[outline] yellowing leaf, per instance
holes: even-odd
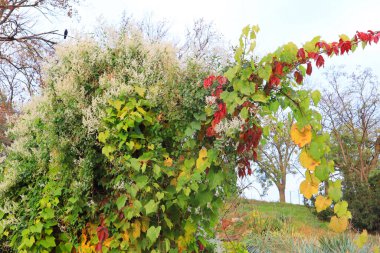
[[[334,207],[334,212],[338,217],[347,216],[348,211],[347,210],[348,205],[347,201],[341,201],[337,203],[336,203]]]
[[[112,237],[110,237],[106,239],[103,243],[103,245],[107,247],[108,249],[110,246],[110,245],[114,238]]]
[[[317,212],[320,212],[327,209],[332,203],[332,200],[329,198],[323,197],[325,196],[318,195],[316,198],[315,205]]]
[[[123,241],[124,241],[128,242],[129,240],[129,234],[127,229],[122,235]]]
[[[300,130],[297,126],[296,122],[295,124],[292,125],[290,134],[292,139],[294,143],[300,147],[302,147],[307,144],[311,142],[312,133],[311,130],[311,126],[309,125],[307,125]]]
[[[380,249],[379,246],[375,245],[374,247],[373,245],[372,251],[373,249],[373,253],[380,253]]]
[[[167,157],[164,162],[164,166],[167,167],[171,167],[173,163],[173,160],[169,157]]]
[[[299,158],[300,164],[307,169],[311,171],[314,171],[316,167],[320,165],[320,163],[319,161],[315,161],[305,150],[302,150],[302,151]]]
[[[300,184],[300,191],[304,196],[305,198],[310,199],[312,195],[318,193],[318,185],[317,187],[312,185],[309,181],[305,180]]]
[[[185,250],[187,245],[184,237],[183,236],[179,236],[179,238],[177,240],[177,245],[179,253],[181,253]]]
[[[185,242],[188,243],[190,242],[193,237],[193,236],[197,229],[197,227],[196,223],[194,223],[189,220],[187,220],[184,228],[185,230]]]
[[[363,232],[359,235],[357,239],[354,240],[354,243],[359,247],[357,248],[362,248],[367,241],[368,239],[368,235],[367,230],[363,230]]]
[[[202,167],[205,163],[205,158],[207,158],[207,149],[203,148],[199,151],[199,156],[196,162],[196,167],[197,169],[201,169]]]
[[[345,217],[341,217],[333,216],[330,221],[329,228],[338,233],[343,232],[347,229],[348,225],[348,219]]]
[[[314,176],[315,175],[308,172],[306,172],[306,178],[300,185],[300,192],[308,199],[310,199],[313,194],[317,194],[318,193],[319,185],[320,182],[319,179]]]
[[[132,234],[133,238],[137,239],[138,238],[140,237],[141,229],[141,224],[139,220],[134,220],[136,221],[132,224],[133,230]]]

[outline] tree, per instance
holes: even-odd
[[[265,144],[260,146],[258,152],[260,156],[257,161],[257,165],[254,173],[259,179],[262,185],[264,186],[269,183],[274,183],[279,191],[280,202],[285,203],[286,176],[290,173],[293,174],[297,172],[295,162],[296,146],[292,141],[290,135],[290,129],[294,121],[285,116],[284,112],[278,112],[267,120],[265,120],[263,125],[268,129],[270,133],[265,140]]]
[[[333,158],[337,169],[342,172],[346,179],[350,178],[364,182],[368,182],[370,173],[375,169],[379,169],[380,141],[380,100],[379,83],[375,75],[368,69],[358,69],[351,73],[348,73],[340,69],[333,69],[327,72],[325,76],[329,83],[331,89],[324,91],[320,107],[324,117],[324,128],[330,132],[332,137]]]
[[[332,150],[331,155],[334,161],[336,169],[343,178],[343,197],[349,204],[353,216],[352,223],[355,228],[360,229],[366,229],[370,231],[377,231],[380,229],[379,208],[379,194],[380,184],[378,177],[380,170],[379,162],[380,148],[380,100],[379,83],[377,78],[370,69],[358,68],[350,74],[342,68],[334,68],[325,73],[326,79],[328,80],[330,89],[325,91],[320,104],[320,107],[324,117],[324,126],[331,134],[331,146]]]
[[[54,51],[54,46],[57,42],[59,38],[63,38],[63,32],[55,30],[41,31],[37,21],[59,13],[66,12],[69,17],[73,12],[73,4],[79,2],[76,0],[0,0],[0,88],[3,94],[6,95],[6,101],[11,107],[16,100],[26,99],[35,94],[43,83],[41,78],[42,72],[42,63],[46,56],[51,55]]]

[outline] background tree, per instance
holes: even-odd
[[[39,87],[43,84],[41,79],[43,59],[54,52],[53,46],[57,43],[58,39],[63,38],[63,31],[53,30],[44,30],[43,26],[37,25],[42,21],[46,21],[50,17],[59,14],[64,13],[70,16],[73,14],[73,4],[78,2],[78,0],[0,0],[0,88],[2,92],[6,97],[6,101],[9,105],[7,106],[13,106],[15,100],[22,99],[26,99],[37,92]]]
[[[270,185],[275,184],[279,192],[280,202],[285,203],[286,176],[290,173],[294,175],[297,171],[295,158],[296,152],[296,146],[290,138],[290,129],[293,122],[292,118],[288,118],[286,113],[282,112],[279,112],[272,117],[268,118],[265,122],[266,129],[270,131],[265,144],[260,146],[258,152],[260,156],[257,162],[255,173],[264,189]]]
[[[354,72],[349,73],[340,68],[333,68],[325,74],[331,88],[323,92],[322,100],[320,104],[320,108],[324,117],[324,127],[331,133],[331,146],[332,150],[331,155],[335,163],[335,167],[343,177],[343,197],[348,201],[353,217],[352,222],[354,226],[360,229],[375,230],[380,230],[379,204],[380,200],[379,162],[380,148],[380,103],[379,84],[378,80],[371,70],[367,69],[357,68]]]

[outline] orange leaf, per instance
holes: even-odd
[[[332,200],[329,198],[323,197],[325,196],[318,195],[316,198],[315,205],[317,212],[320,212],[327,209],[332,203]]]
[[[311,132],[311,126],[309,125],[307,125],[300,130],[297,126],[296,122],[295,124],[292,125],[290,133],[292,139],[294,143],[300,147],[302,147],[307,144],[311,142],[312,133]]]
[[[300,164],[307,169],[311,171],[314,171],[316,167],[320,165],[320,163],[319,161],[315,161],[305,150],[302,150],[302,151],[299,158]]]
[[[329,228],[338,233],[343,232],[347,229],[348,225],[348,218],[346,217],[341,217],[333,216],[330,221]]]
[[[164,164],[165,167],[171,167],[173,163],[173,160],[169,157],[165,159]]]

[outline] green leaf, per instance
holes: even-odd
[[[321,98],[321,93],[317,90],[316,90],[311,93],[311,97],[315,106],[317,106]]]
[[[150,246],[151,245],[156,241],[159,236],[161,230],[161,226],[156,227],[152,226],[147,230],[147,238],[148,238],[150,242]]]
[[[119,211],[122,207],[124,207],[127,200],[127,197],[124,195],[121,196],[117,199],[116,204]]]
[[[328,194],[331,199],[335,202],[337,202],[341,199],[342,195],[341,184],[341,180],[336,180],[335,182],[331,181],[329,181]]]
[[[121,106],[126,102],[119,100],[111,100],[110,102],[109,100],[109,104],[114,107],[117,111],[120,111]]]
[[[313,38],[310,42],[306,42],[304,45],[304,47],[305,51],[310,52],[316,52],[317,50],[317,48],[315,46],[316,43],[320,41],[320,36],[317,36]]]
[[[239,66],[237,64],[236,66],[229,68],[224,74],[225,77],[230,81],[234,80],[233,79],[236,75],[239,70]]]
[[[35,241],[34,235],[33,237],[32,235],[29,239],[25,238],[22,240],[25,245],[29,248],[30,248],[34,245]]]
[[[47,249],[52,248],[56,246],[55,239],[53,236],[48,236],[46,237],[45,238],[45,239],[40,241],[40,243],[43,247]]]
[[[102,143],[106,143],[106,141],[109,136],[109,130],[107,130],[103,132],[100,132],[98,136],[98,140]]]
[[[257,102],[261,102],[266,103],[269,99],[269,97],[263,92],[265,91],[258,91],[252,95],[251,98],[253,100]]]
[[[43,228],[43,224],[40,222],[34,225],[30,226],[30,232],[35,233],[41,234],[39,233],[41,233]]]
[[[156,212],[158,207],[158,203],[157,203],[153,200],[151,200],[144,206],[146,215],[148,215],[148,214]]]
[[[44,220],[48,220],[51,219],[55,217],[54,210],[50,208],[46,208],[41,212],[41,216]]]
[[[211,190],[222,184],[222,183],[224,180],[224,173],[221,171],[220,171],[217,173],[210,172],[208,177],[209,179],[209,185]]]
[[[339,217],[345,216],[347,213],[347,209],[348,205],[347,201],[343,201],[336,203],[334,207],[334,213]]]
[[[199,192],[197,196],[198,196],[197,198],[199,202],[199,206],[201,206],[201,207],[212,201],[213,197],[213,196],[212,192],[208,191],[202,191],[204,192]]]
[[[242,108],[239,114],[242,119],[247,119],[249,115],[248,110],[245,106],[244,108]]]
[[[135,178],[135,182],[137,186],[139,189],[143,189],[147,184],[149,179],[147,176],[143,175],[141,176],[139,176]]]

